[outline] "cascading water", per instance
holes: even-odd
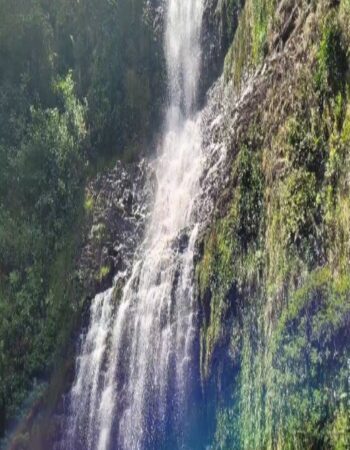
[[[203,169],[200,123],[200,115],[196,113],[197,88],[200,70],[200,41],[203,0],[167,0],[165,42],[165,51],[168,71],[169,99],[164,136],[156,163],[157,188],[152,212],[143,242],[139,249],[130,275],[118,302],[115,287],[97,296],[92,303],[89,329],[83,341],[80,355],[77,359],[76,377],[70,396],[69,426],[61,448],[67,450],[121,450],[186,448],[185,438],[181,432],[194,389],[192,383],[196,373],[195,355],[197,308],[193,281],[195,244],[199,226],[196,219],[195,202]]]

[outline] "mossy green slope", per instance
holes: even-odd
[[[235,143],[236,152],[233,158],[229,200],[219,211],[204,240],[203,256],[197,267],[200,300],[205,312],[201,335],[201,359],[203,384],[221,383],[214,355],[222,348],[231,355],[230,382],[230,406],[223,397],[217,401],[217,425],[213,449],[346,449],[350,447],[350,259],[350,205],[348,173],[350,169],[349,28],[350,2],[259,2],[247,0],[226,64],[226,77],[238,88],[244,84],[244,76],[265,63],[269,77],[264,102],[259,105]],[[279,78],[273,75],[277,70],[285,75]],[[292,76],[285,70],[293,66]],[[286,35],[286,22],[290,28]]]

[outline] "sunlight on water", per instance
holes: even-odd
[[[156,162],[157,187],[153,209],[146,233],[129,279],[125,285],[119,307],[114,309],[115,299],[112,289],[96,296],[92,303],[89,329],[83,341],[81,354],[77,359],[76,379],[70,397],[70,417],[68,431],[62,448],[94,450],[155,448],[165,442],[167,430],[181,424],[181,416],[185,415],[191,376],[191,369],[196,328],[195,324],[197,311],[193,285],[193,259],[198,229],[193,213],[195,200],[203,167],[200,125],[200,114],[196,112],[197,89],[200,70],[200,38],[203,9],[202,0],[168,0],[166,15],[165,50],[168,73],[169,106],[166,114],[164,134]],[[181,246],[178,241],[181,235],[185,243]]]

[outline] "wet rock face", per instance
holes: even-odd
[[[164,0],[145,0],[144,11],[144,17],[147,22],[151,25],[154,32],[154,36],[157,41],[162,42],[164,29],[164,18],[165,4]]]
[[[89,293],[92,298],[96,293],[104,290],[111,286],[114,277],[125,277],[130,269],[134,253],[143,235],[145,223],[149,213],[153,191],[152,169],[144,159],[138,164],[125,165],[118,161],[113,170],[100,175],[88,186],[86,204],[89,216],[85,244],[82,250],[79,266],[79,276],[84,286],[84,291]]]
[[[233,36],[238,24],[238,15],[244,0],[204,0],[204,9],[202,35],[202,72],[200,90],[202,102],[207,90],[222,72],[225,55],[232,41]]]

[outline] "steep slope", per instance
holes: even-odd
[[[201,348],[202,379],[208,398],[208,414],[210,425],[213,411],[217,411],[214,449],[342,449],[349,448],[349,347],[350,309],[349,248],[349,151],[350,147],[349,62],[349,2],[246,1],[233,43],[226,59],[225,76],[232,89],[225,102],[241,91],[241,104],[228,107],[227,124],[231,127],[229,181],[223,188],[217,207],[217,216],[203,240],[202,257],[197,267],[198,280],[203,314]]]

